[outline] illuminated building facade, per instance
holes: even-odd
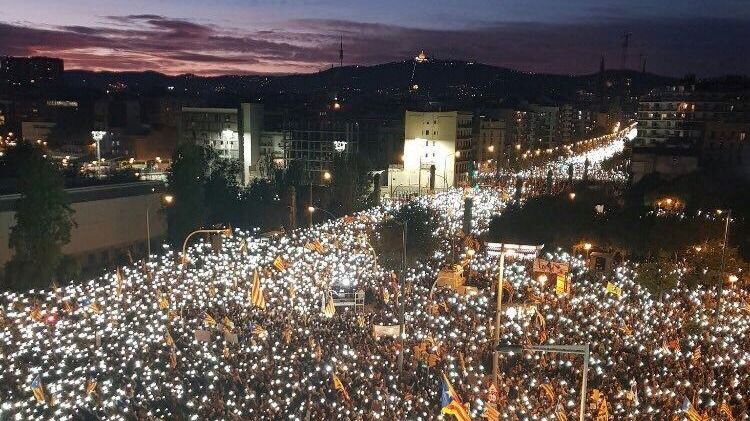
[[[260,141],[263,124],[263,106],[259,104],[243,103],[237,108],[205,108],[183,107],[180,131],[179,142],[192,143],[209,147],[217,151],[222,158],[233,159],[239,162],[243,170],[241,174],[243,183],[247,184],[254,178],[259,176],[258,171],[258,162],[260,158]]]
[[[358,153],[360,140],[360,125],[358,121],[322,116],[321,117],[299,118],[287,120],[283,133],[284,164],[288,166],[293,161],[299,162],[305,174],[315,180],[321,180],[325,171],[330,170],[333,158],[336,153],[349,155]]]
[[[471,112],[452,111],[444,112],[426,112],[406,111],[404,135],[404,151],[402,164],[389,168],[389,189],[400,188],[405,191],[418,190],[429,188],[430,169],[434,164],[436,173],[435,187],[440,188],[460,185],[468,181],[468,176],[474,158],[472,137],[473,121]]]

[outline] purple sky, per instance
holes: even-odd
[[[97,70],[154,70],[166,73],[224,74],[313,72],[337,62],[339,37],[344,36],[345,64],[374,64],[410,58],[423,49],[433,56],[466,59],[528,71],[559,73],[589,73],[597,70],[600,56],[605,55],[608,67],[621,67],[621,44],[624,31],[632,32],[628,66],[637,69],[641,54],[646,57],[648,71],[677,76],[692,72],[702,76],[750,72],[750,3],[746,0],[366,0],[126,0],[6,0],[0,10],[0,55],[47,55],[65,58],[67,67]]]

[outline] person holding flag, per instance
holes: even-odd
[[[266,306],[266,302],[261,285],[257,269],[254,272],[254,278],[251,293],[251,304],[256,307],[260,308],[261,310],[265,310]]]
[[[333,373],[332,378],[334,389],[337,390],[347,403],[351,403],[351,398],[340,379],[335,373]]]
[[[441,393],[441,414],[452,415],[459,421],[471,421],[471,417],[466,406],[464,404],[459,396],[456,392],[445,374],[443,372],[443,381]]]
[[[32,381],[30,386],[34,396],[38,402],[42,403],[46,402],[46,397],[44,391],[44,387],[42,383],[41,374],[38,374]]]

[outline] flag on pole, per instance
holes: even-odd
[[[443,381],[441,393],[441,414],[453,415],[458,421],[471,421],[471,417],[459,396],[453,388],[447,377],[443,373]]]
[[[123,276],[120,268],[119,266],[116,270],[117,290],[117,296],[122,295],[123,285]]]
[[[327,300],[326,301],[323,311],[323,313],[326,317],[331,318],[335,313],[336,312],[334,303],[331,295],[329,295]]]
[[[690,421],[706,421],[702,415],[698,412],[690,401],[685,396],[681,407],[681,411],[685,413],[685,417]]]
[[[351,399],[343,384],[338,376],[334,373],[333,376],[333,383],[334,389],[338,391],[344,399],[347,402],[351,402]]]
[[[46,402],[46,397],[44,392],[44,388],[42,382],[41,376],[42,375],[38,374],[31,383],[31,389],[37,402]]]
[[[254,277],[252,289],[251,294],[251,304],[256,307],[260,308],[261,310],[265,310],[266,306],[265,298],[263,294],[263,290],[261,286],[257,268],[254,273]]]
[[[281,272],[285,272],[289,265],[280,257],[282,256],[277,256],[273,262],[273,266],[278,270]]]

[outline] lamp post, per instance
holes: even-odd
[[[406,298],[405,295],[399,297],[399,344],[398,367],[399,378],[400,380],[403,370],[404,337],[405,333],[405,304]],[[399,278],[399,295],[403,294],[405,281],[406,265],[406,257],[407,253],[406,242],[406,235],[408,228],[408,221],[400,222],[394,219],[392,221],[401,227],[402,231],[402,251],[401,274]]]
[[[312,214],[317,210],[323,211],[334,219],[337,219],[337,217],[327,210],[319,207],[309,206],[308,209],[308,211],[311,215],[310,219],[311,218],[312,220]]]
[[[150,221],[150,204],[147,204],[146,209],[145,216],[146,222],[147,244],[147,260],[150,260],[151,250],[151,244]],[[172,205],[175,196],[170,195],[166,195],[162,198],[164,202],[167,206]]]
[[[182,263],[187,264],[186,248],[189,240],[193,235],[203,233],[209,233],[222,234],[228,237],[232,237],[232,233],[231,228],[224,228],[222,229],[204,229],[196,230],[192,232],[188,235],[184,241],[182,249]]]
[[[725,212],[727,213],[726,217],[722,249],[720,269],[720,279],[718,292],[717,305],[717,325],[718,323],[718,318],[720,317],[722,306],[722,300],[724,279],[725,261],[725,256],[728,239],[728,231],[732,213],[731,208]],[[721,210],[717,210],[717,214],[721,215],[724,212]]]
[[[585,407],[587,392],[587,384],[588,370],[590,355],[590,344],[582,345],[543,345],[527,347],[517,346],[496,346],[493,354],[496,356],[500,353],[515,353],[525,351],[551,353],[556,353],[582,355],[584,358],[584,365],[582,375],[579,421],[584,421],[585,413]]]

